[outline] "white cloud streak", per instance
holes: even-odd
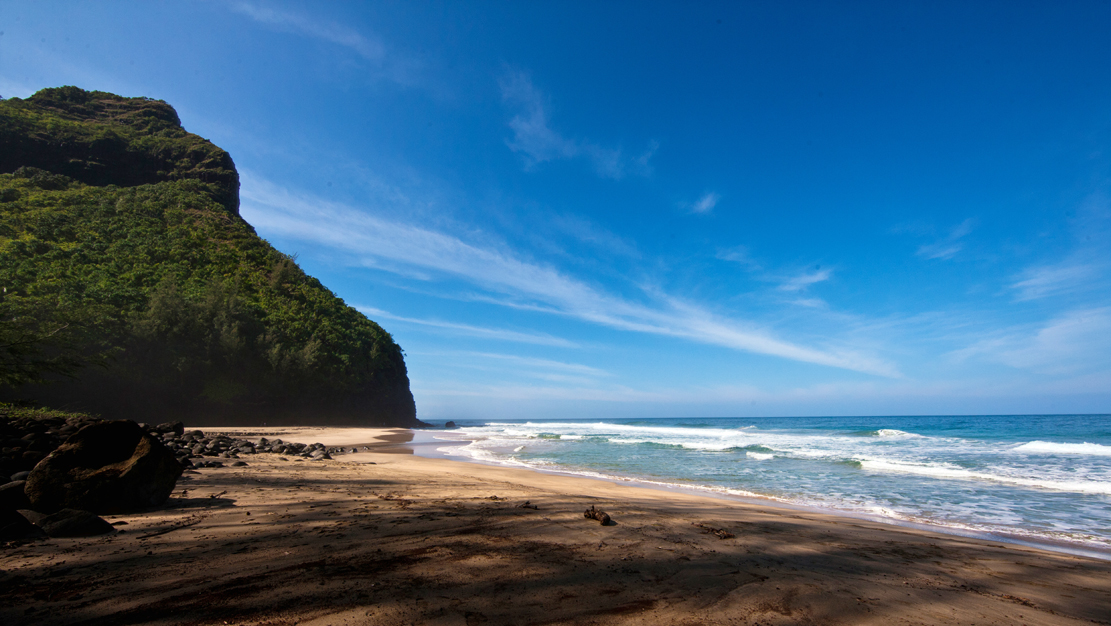
[[[550,224],[560,232],[570,235],[582,242],[590,244],[608,253],[633,258],[641,258],[641,254],[637,249],[635,245],[583,218],[572,215],[561,215],[551,219]]]
[[[955,256],[964,248],[961,239],[971,233],[975,221],[967,219],[954,228],[947,237],[933,243],[920,246],[916,254],[926,259],[949,260]]]
[[[900,376],[892,364],[868,355],[846,350],[809,347],[778,339],[769,332],[748,323],[727,319],[677,299],[659,295],[651,306],[608,294],[545,265],[526,261],[507,249],[471,244],[454,236],[358,211],[346,206],[297,195],[243,172],[242,215],[262,231],[302,241],[310,241],[342,251],[362,264],[379,266],[391,271],[394,266],[466,281],[486,291],[506,295],[517,304],[620,330],[673,337],[750,352],[889,377]]]
[[[1030,267],[1020,273],[1010,287],[1017,292],[1015,298],[1019,302],[1081,293],[1096,294],[1104,303],[1111,285],[1111,202],[1103,193],[1094,193],[1080,206],[1072,225],[1075,247],[1062,261]]]
[[[804,272],[788,279],[779,286],[778,290],[782,291],[795,292],[801,291],[814,284],[828,280],[832,274],[832,269],[822,269],[809,272]]]
[[[231,5],[232,10],[278,30],[318,39],[350,49],[369,61],[380,62],[386,57],[385,45],[376,38],[369,38],[350,28],[339,24],[316,20],[304,15],[286,12],[245,2],[241,2]]]
[[[373,307],[357,306],[355,308],[369,317],[385,319],[439,329],[456,334],[521,343],[568,348],[579,348],[579,344],[560,337],[553,336],[545,333],[529,333],[505,329],[483,327],[436,320],[421,319],[399,316]]]
[[[420,82],[417,78],[419,63],[391,52],[379,37],[362,33],[345,25],[307,15],[241,1],[230,5],[229,9],[275,31],[295,34],[331,44],[351,51],[375,68],[374,74],[404,86],[410,86]]]
[[[750,271],[761,271],[763,268],[761,264],[754,260],[748,248],[742,245],[727,249],[720,250],[716,253],[715,258],[740,264],[741,266]]]
[[[697,214],[706,214],[712,211],[716,206],[720,199],[720,195],[713,192],[708,192],[690,206],[691,212]]]
[[[528,74],[520,71],[509,71],[500,82],[503,101],[516,108],[517,112],[508,123],[515,136],[506,143],[511,150],[523,154],[528,168],[549,161],[582,157],[590,161],[599,176],[618,180],[630,174],[645,176],[651,174],[650,159],[659,146],[654,142],[641,154],[628,158],[620,148],[606,148],[589,141],[568,139],[551,127],[545,97],[533,84]]]
[[[586,365],[533,357],[525,357],[517,355],[496,353],[467,351],[454,351],[450,352],[426,353],[443,356],[477,358],[512,363],[515,368],[521,366],[549,370],[553,370],[585,376],[598,377],[610,377],[611,373],[601,369]]]
[[[966,348],[954,352],[949,355],[957,360],[976,358],[1045,375],[1075,375],[1083,371],[1111,366],[1111,307],[1069,311],[1039,326],[1013,328],[996,336],[983,339]]]
[[[1105,268],[1093,263],[1085,262],[1078,259],[1072,259],[1058,264],[1030,268],[1021,273],[1021,279],[1012,284],[1011,288],[1017,291],[1016,301],[1028,301],[1076,291],[1083,288],[1102,275]]]

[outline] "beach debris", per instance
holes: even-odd
[[[526,500],[524,503],[518,504],[515,508],[523,509],[527,509],[538,510],[538,506],[533,504]]]
[[[178,530],[192,526],[197,524],[205,519],[205,516],[190,516],[189,518],[176,522],[165,528],[153,531],[139,536],[138,539],[144,539],[152,537],[159,536]]]
[[[1029,607],[1034,608],[1038,608],[1036,604],[1029,600],[1025,598],[1017,596],[1007,594],[1003,594],[999,597]]]
[[[713,527],[703,523],[693,523],[691,524],[701,529],[706,533],[711,534],[723,540],[726,539],[735,538],[736,535],[724,529]]]
[[[372,492],[381,500],[390,501],[396,503],[403,509],[404,509],[413,504],[413,502],[404,498],[404,492],[391,492],[383,495]]]
[[[586,519],[593,519],[599,521],[601,525],[605,526],[614,524],[611,518],[606,512],[596,509],[594,505],[593,505],[583,513]]]

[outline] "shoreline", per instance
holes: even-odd
[[[1103,560],[832,515],[524,469],[387,452],[400,438],[396,429],[357,433],[330,429],[337,445],[356,435],[379,447],[327,460],[309,460],[266,453],[243,456],[249,466],[187,471],[164,509],[106,518],[124,532],[85,539],[61,539],[10,546],[0,553],[1,621],[22,624],[347,624],[419,623],[470,626],[505,624],[767,624],[828,623],[941,625],[957,621],[1044,624],[1105,623],[1111,612],[1111,564]],[[606,527],[582,516],[591,505],[607,511],[616,523]]]
[[[1102,560],[1111,561],[1111,547],[1104,548],[1076,543],[1043,539],[1031,539],[1021,534],[994,533],[935,523],[906,520],[875,514],[795,503],[779,498],[752,493],[748,495],[730,493],[723,488],[700,485],[684,485],[640,478],[565,469],[535,467],[524,463],[514,464],[483,460],[464,454],[455,455],[435,450],[435,454],[420,451],[417,447],[412,453],[432,459],[442,459],[563,476],[576,477],[644,488],[711,498],[723,501],[778,508],[794,512],[806,512],[860,520],[892,526],[992,542],[998,542],[1046,551]],[[431,429],[415,429],[414,443],[426,449],[433,447],[434,442],[441,442],[440,447],[450,447],[452,442],[469,442],[477,439],[433,439],[437,432]],[[427,434],[429,441],[415,441],[422,434]],[[441,433],[451,433],[442,429]]]
[[[255,435],[270,437],[317,436],[324,445],[370,447],[372,452],[411,455],[432,460],[445,460],[477,465],[589,480],[671,493],[679,493],[726,502],[777,509],[790,513],[810,513],[870,522],[892,527],[1013,545],[1050,552],[1107,561],[1111,561],[1111,550],[1075,543],[1028,538],[1020,534],[990,533],[961,527],[899,519],[875,514],[801,504],[758,494],[744,495],[726,492],[724,488],[663,482],[643,478],[574,471],[570,469],[546,468],[483,460],[464,454],[456,455],[443,452],[439,449],[473,441],[477,438],[437,439],[437,435],[458,431],[427,428],[289,427],[238,427],[220,428],[212,427],[211,432],[234,434],[238,436]],[[354,460],[351,453],[345,453],[339,460]],[[315,439],[301,443],[317,443]],[[361,439],[373,439],[369,444]]]

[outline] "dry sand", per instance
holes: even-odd
[[[1111,562],[824,515],[527,471],[386,452],[409,437],[407,431],[347,431],[277,435],[286,440],[346,444],[359,439],[376,450],[327,461],[282,460],[268,453],[246,457],[249,467],[210,469],[185,474],[166,509],[142,514],[108,517],[126,532],[104,537],[43,541],[0,548],[0,623],[7,624],[488,624],[1111,624]],[[603,526],[582,516],[591,504],[611,513],[617,525]],[[694,524],[726,530],[736,537],[721,539]],[[539,509],[517,507],[527,500]]]

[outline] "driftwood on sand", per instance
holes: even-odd
[[[596,509],[593,505],[584,512],[584,517],[588,519],[593,519],[599,521],[604,526],[613,524],[613,522],[608,514],[603,511]]]

